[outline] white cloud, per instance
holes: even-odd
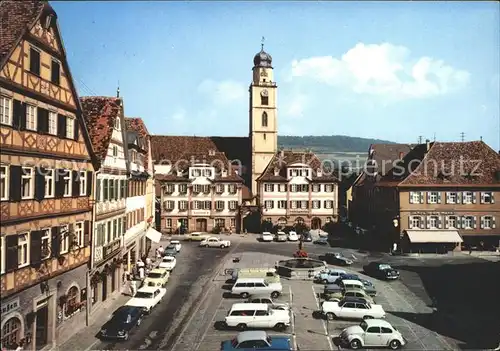
[[[440,95],[465,87],[469,83],[470,75],[467,71],[456,69],[440,60],[436,60],[429,57],[411,58],[409,48],[385,43],[379,45],[358,43],[355,47],[349,50],[339,58],[328,56],[313,57],[292,61],[288,80],[294,80],[298,78],[309,78],[328,85],[347,88],[358,94],[364,94],[395,99],[412,98],[422,98]]]
[[[242,101],[246,99],[248,93],[246,88],[244,84],[236,81],[230,80],[219,81],[219,82],[212,80],[208,79],[201,82],[198,86],[198,91],[201,93],[206,95],[211,98],[213,103],[216,105],[226,105],[236,101]]]
[[[171,116],[171,119],[175,121],[181,121],[185,120],[186,116],[186,111],[184,109],[180,108]]]
[[[291,99],[290,103],[286,104],[284,108],[284,115],[290,117],[295,118],[299,118],[303,117],[304,111],[307,107],[309,100],[307,96],[303,94],[298,94],[294,96],[293,95],[293,99]]]

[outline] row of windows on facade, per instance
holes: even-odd
[[[264,184],[264,192],[275,192],[273,191],[281,192],[287,192],[288,187],[291,192],[309,192],[309,184],[289,184],[291,185],[283,184]],[[320,184],[311,184],[311,192],[322,192],[322,188],[324,192],[333,192],[334,188],[333,184],[323,184],[323,186]]]
[[[58,227],[46,228],[39,230],[35,230],[15,235],[7,235],[1,238],[1,273],[7,272],[33,264],[37,264],[44,260],[62,255],[67,253],[71,250],[76,250],[85,247],[89,245],[89,221],[83,221],[72,224],[65,225]]]
[[[287,200],[277,200],[279,201],[270,200],[264,201],[264,206],[267,210],[276,208],[281,209],[287,209]],[[320,200],[311,200],[311,209],[322,209],[320,208],[328,209],[333,209],[333,200],[323,200],[323,207],[321,207],[322,203]],[[289,209],[309,209],[309,200],[293,200],[289,202]],[[276,207],[274,206],[276,202]]]
[[[7,200],[14,201],[33,199],[40,201],[46,198],[58,198],[69,197],[90,196],[92,188],[92,172],[88,171],[72,171],[65,169],[47,169],[40,167],[25,167],[13,165],[0,165],[0,198],[3,202]]]
[[[34,131],[43,134],[50,134],[61,138],[78,140],[79,134],[78,122],[73,117],[68,116],[27,103],[1,95],[0,98],[0,121],[2,124],[9,125],[17,129]]]
[[[144,221],[144,209],[142,208],[128,213],[124,216],[119,217],[101,221],[98,222],[95,227],[95,245],[98,247],[105,246],[114,242],[120,239],[125,234],[127,230],[135,225]]]
[[[117,200],[125,198],[130,197],[145,195],[146,191],[146,182],[142,181],[136,181],[125,179],[107,178],[102,179],[97,179],[96,194],[96,201],[101,202],[99,201]]]
[[[196,194],[197,193],[201,193],[210,194],[213,187],[212,185],[206,185],[194,184],[192,187],[192,192]],[[223,194],[226,190],[226,186],[223,184],[215,184],[215,193],[219,194]],[[180,194],[187,194],[188,187],[186,183],[177,185],[177,189]],[[170,194],[174,193],[176,189],[176,185],[172,184],[165,185],[165,193]],[[227,185],[227,192],[230,194],[237,194],[237,185],[232,184]]]
[[[422,229],[426,228],[429,229],[439,229],[443,228],[450,229],[477,229],[478,223],[478,217],[472,215],[460,216],[451,215],[449,216],[444,216],[433,215],[429,216],[409,216],[409,228]],[[494,216],[479,216],[479,229],[494,229],[496,225]]]
[[[277,221],[277,225],[281,227],[286,227],[286,226],[289,221],[284,217],[279,217]],[[294,222],[294,223],[299,224],[305,224],[305,222],[303,218],[301,217],[297,217]],[[325,223],[329,223],[332,222],[332,217],[326,217],[325,222]],[[271,222],[273,222],[272,218],[266,218],[265,221],[273,223]]]
[[[478,197],[481,204],[491,204],[495,203],[494,194],[493,192],[481,192],[465,191],[463,192],[444,192],[446,204],[476,204]],[[442,203],[442,193],[437,191],[431,192],[409,192],[409,202],[412,204],[423,204],[425,201],[429,204],[438,204]]]
[[[226,228],[226,226],[227,222],[225,218],[215,218],[214,221],[214,226],[216,226],[220,228]],[[173,219],[171,218],[167,218],[166,221],[166,228],[173,228]],[[236,225],[236,218],[229,218],[229,227],[234,228]]]
[[[212,201],[191,201],[191,209],[198,210],[212,210]],[[177,209],[180,211],[187,211],[189,208],[189,201],[177,201]],[[223,211],[226,207],[226,201],[219,200],[214,202],[214,209],[219,211]],[[176,209],[175,201],[170,200],[164,202],[164,210],[172,210]],[[227,201],[227,208],[230,210],[236,210],[238,206],[238,201]]]

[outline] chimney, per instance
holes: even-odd
[[[427,153],[430,149],[430,140],[428,139],[426,139],[426,151]]]
[[[317,177],[322,177],[322,169],[320,168],[318,168],[316,172]]]
[[[404,153],[403,152],[399,152],[399,160],[402,160],[404,157]]]
[[[274,169],[274,175],[276,176],[280,175],[279,174],[280,169],[276,167]]]
[[[227,171],[228,170],[224,169],[222,171],[222,176],[223,178],[227,177]]]

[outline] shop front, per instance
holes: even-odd
[[[454,230],[405,230],[403,234],[402,245],[403,252],[408,253],[446,253],[452,251],[460,251],[463,240],[458,231]]]

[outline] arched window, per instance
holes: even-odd
[[[17,317],[13,317],[6,321],[2,328],[1,341],[2,347],[9,349],[13,349],[17,348],[17,344],[21,338],[21,320]]]
[[[287,219],[283,217],[280,217],[278,220],[278,226],[283,227],[285,227],[287,223]]]
[[[267,127],[268,125],[268,116],[266,112],[264,111],[262,114],[262,125],[263,127]]]
[[[304,224],[304,219],[300,217],[297,217],[295,222],[297,223],[295,224]]]
[[[78,305],[79,301],[79,291],[78,287],[74,286],[72,286],[68,291],[65,309],[65,313],[66,317],[68,317],[72,315],[79,307]]]

